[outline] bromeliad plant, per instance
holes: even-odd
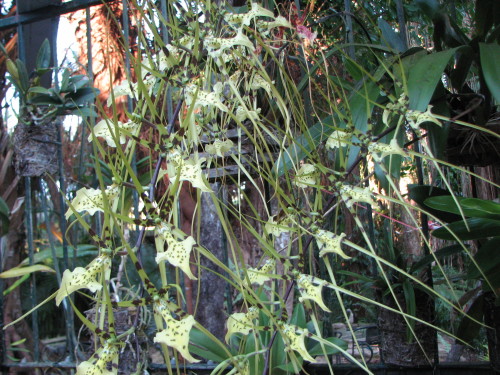
[[[89,291],[97,313],[93,323],[75,308],[82,322],[97,335],[94,357],[80,364],[76,374],[117,373],[117,354],[128,336],[135,333],[136,325],[120,335],[113,331],[115,309],[126,308],[152,312],[156,329],[153,341],[161,346],[168,372],[172,374],[171,359],[177,353],[190,363],[201,361],[196,355],[221,362],[214,374],[232,365],[232,374],[298,373],[306,362],[316,363],[316,356],[340,352],[370,373],[364,359],[353,359],[342,342],[324,336],[321,321],[334,306],[322,297],[327,289],[347,319],[344,298],[353,298],[401,316],[429,363],[428,345],[414,330],[414,322],[443,331],[407,310],[387,274],[400,274],[428,295],[437,298],[463,314],[457,303],[438,295],[427,282],[387,259],[379,250],[372,229],[372,217],[366,226],[361,210],[383,204],[409,212],[415,226],[420,227],[413,207],[403,198],[398,181],[402,165],[424,159],[442,174],[440,163],[424,141],[422,150],[410,146],[426,137],[429,123],[440,128],[448,118],[435,115],[430,100],[456,50],[429,54],[423,50],[402,54],[382,45],[369,45],[368,52],[379,64],[374,70],[343,55],[343,44],[327,49],[304,23],[308,15],[277,13],[256,2],[237,9],[207,0],[182,4],[170,0],[162,13],[153,2],[131,2],[142,32],[138,35],[139,56],[129,56],[135,73],[112,92],[107,105],[117,112],[116,100],[127,100],[132,105],[125,121],[118,121],[118,115],[106,118],[90,129],[99,187],[79,189],[69,203],[66,219],[75,218],[101,250],[88,266],[65,271],[56,299],[57,304],[77,292]],[[201,272],[217,272],[200,266],[203,257],[224,271],[220,275],[242,298],[241,310],[227,316],[226,343],[220,340],[184,308],[180,274],[191,280],[200,279]],[[187,186],[191,186],[196,215],[202,215],[201,194],[209,195],[228,240],[230,267],[203,245],[198,220],[191,218],[191,232],[179,224]],[[368,259],[384,281],[391,304],[374,300],[355,289],[340,286],[335,264],[351,257]],[[115,287],[113,264],[114,259],[132,263],[140,279],[140,290],[133,299]],[[220,186],[234,185],[250,211],[243,213],[241,204],[228,204],[207,180],[207,169],[216,167],[219,172],[230,162],[237,174],[219,173]],[[260,264],[245,264],[244,244],[239,242],[229,220],[237,220],[240,228],[250,234],[262,250]],[[160,281],[156,284],[144,269],[142,252],[146,231],[154,233]],[[349,83],[349,90],[335,77],[329,60],[334,54],[356,68],[357,83]],[[147,170],[137,170],[133,164],[138,151],[150,155],[151,164]],[[240,186],[242,180],[259,192],[253,202]],[[104,181],[102,162],[113,176],[110,184]],[[98,233],[91,224],[91,217],[100,217]],[[295,306],[291,320],[287,318],[286,310],[291,303]],[[136,208],[130,206],[131,191],[137,202]],[[422,243],[429,243],[422,231],[418,230]],[[168,186],[160,192],[159,184],[167,180]],[[175,268],[175,274],[167,272],[167,264]]]

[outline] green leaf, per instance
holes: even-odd
[[[452,222],[457,221],[463,218],[459,215],[453,214],[429,207],[425,203],[426,200],[431,197],[442,196],[451,196],[448,191],[440,188],[429,185],[421,185],[411,184],[408,185],[409,193],[409,198],[415,201],[420,207],[428,212],[432,215],[445,222]]]
[[[498,62],[498,56],[500,56],[500,45],[495,43],[488,44],[484,43],[479,43],[480,55],[481,66],[486,84],[495,99],[497,103],[500,103],[500,65]]]
[[[0,197],[0,237],[8,233],[10,222],[10,211],[5,201]]]
[[[304,305],[300,303],[299,303],[295,305],[290,321],[290,324],[296,325],[297,327],[304,328],[306,327],[306,316],[305,312]]]
[[[95,256],[97,255],[98,249],[93,245],[84,244],[76,246],[76,257]],[[43,262],[46,263],[50,263],[53,261],[52,252],[51,248],[46,248],[34,254],[34,263],[39,263]],[[63,246],[55,246],[56,258],[62,259],[64,257]],[[18,266],[27,266],[29,263],[29,258],[25,258]]]
[[[40,70],[46,70],[50,65],[51,51],[50,44],[48,40],[49,39],[45,39],[40,48],[37,55],[35,67],[37,71]]]
[[[220,346],[204,333],[200,329],[192,328],[190,332],[190,340],[189,351],[205,359],[220,363],[227,359],[227,353]]]
[[[438,83],[441,79],[445,69],[451,59],[454,55],[458,48],[430,54],[422,57],[412,66],[408,74],[408,84],[409,108],[413,110],[426,111],[428,105],[436,88]]]
[[[48,272],[55,273],[55,271],[50,267],[43,265],[31,265],[33,266],[19,267],[15,267],[1,273],[0,274],[0,278],[8,278],[17,277],[21,276],[28,275],[34,272]]]
[[[46,95],[52,95],[52,91],[46,88],[39,86],[29,87],[28,93],[34,93]]]
[[[83,105],[91,101],[93,101],[98,94],[99,90],[92,88],[88,87],[84,87],[72,92],[67,94],[64,98],[65,103],[70,103],[78,106]]]
[[[50,95],[51,94],[39,94],[29,99],[29,103],[31,104],[44,105],[50,105],[59,106],[63,104],[63,103],[59,97]]]
[[[500,220],[496,220],[483,218],[466,218],[467,227],[463,220],[449,224],[446,226],[435,230],[430,233],[435,237],[447,240],[455,240],[455,238],[450,231],[454,233],[461,241],[481,239],[498,235],[500,232]]]
[[[18,279],[13,283],[8,288],[3,291],[3,296],[5,296],[12,292],[14,290],[31,277],[29,276],[31,275],[27,274]]]
[[[382,38],[383,42],[387,43],[391,48],[399,52],[403,52],[406,50],[406,46],[402,39],[400,34],[394,31],[392,27],[382,18],[379,18],[377,22],[382,34]]]
[[[323,344],[324,352],[321,346],[321,343],[318,343],[308,350],[311,356],[326,355],[324,354],[331,355],[336,354],[340,352],[340,350],[329,345]],[[324,339],[327,341],[339,347],[344,350],[348,350],[348,345],[346,341],[336,337],[331,337]]]
[[[466,342],[470,342],[478,336],[481,326],[473,320],[469,318],[469,316],[477,321],[481,321],[483,317],[483,312],[484,293],[477,297],[467,311],[467,316],[463,316],[458,327],[456,337]]]
[[[20,59],[16,59],[16,64],[19,76],[19,85],[22,91],[23,96],[26,93],[29,88],[29,79],[27,69],[25,64]]]
[[[487,277],[491,271],[498,272],[500,264],[500,237],[494,237],[481,246],[473,258],[479,267]],[[481,273],[477,267],[473,263],[472,262],[468,268],[467,277],[469,279],[478,279],[482,277]]]
[[[84,107],[78,107],[70,112],[70,114],[79,116],[84,117],[97,117],[98,115],[92,108]]]
[[[476,198],[471,198],[455,197],[459,203],[466,217],[488,218],[493,219],[500,220],[500,204],[495,202]],[[455,202],[452,196],[440,196],[426,199],[424,202],[425,205],[434,209],[455,214],[460,216],[460,211]]]

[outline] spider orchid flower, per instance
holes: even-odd
[[[228,139],[224,141],[218,139],[213,142],[213,143],[208,145],[205,147],[205,151],[210,154],[215,155],[222,158],[224,154],[228,152],[234,147],[234,143],[229,139]]]
[[[295,185],[301,188],[305,188],[310,187],[317,184],[317,173],[316,168],[313,164],[304,163],[298,171],[295,177],[294,182]]]
[[[159,238],[167,243],[167,250],[162,252],[158,252],[155,259],[158,264],[163,261],[167,261],[174,266],[180,268],[191,280],[198,280],[192,273],[190,267],[190,255],[193,247],[196,242],[192,236],[189,236],[182,241],[178,241],[169,230],[161,230],[154,233],[161,238]]]
[[[253,330],[254,326],[253,320],[258,318],[259,312],[258,307],[250,307],[247,313],[234,313],[230,315],[226,323],[227,327],[227,333],[225,337],[225,341],[228,342],[232,334],[241,333],[245,335],[249,334]]]
[[[269,218],[264,227],[266,232],[273,235],[273,236],[278,237],[282,234],[284,233],[288,233],[291,231],[290,224],[291,224],[293,219],[289,216],[285,216],[285,217],[280,219],[277,221],[275,221],[275,216],[277,215],[274,215]]]
[[[392,114],[396,114],[400,115],[407,112],[407,109],[409,102],[408,98],[403,93],[398,100],[396,102],[392,103],[388,103],[385,108],[383,113],[382,118],[383,123],[387,126],[389,126],[389,119]]]
[[[283,324],[282,327],[282,336],[287,347],[285,350],[291,350],[295,351],[303,357],[303,359],[313,363],[317,362],[308,352],[305,346],[305,339],[309,333],[307,329],[302,329],[301,333],[297,333],[298,329],[295,325]]]
[[[348,145],[351,140],[353,133],[339,130],[335,130],[337,131],[332,132],[328,138],[325,144],[326,147],[332,149],[340,148]]]
[[[97,123],[93,130],[93,135],[89,134],[88,141],[91,142],[94,135],[96,137],[101,137],[105,139],[106,143],[111,147],[116,147],[116,142],[114,141],[118,138],[120,144],[124,144],[126,140],[125,134],[121,134],[120,130],[124,130],[133,133],[139,128],[139,124],[131,120],[125,123],[118,121],[115,126],[110,120],[103,119]]]
[[[274,81],[269,82],[260,75],[258,74],[253,75],[253,76],[251,80],[250,87],[251,90],[257,90],[261,88],[265,90],[269,96],[272,96],[272,93],[271,84],[274,84]]]
[[[95,359],[95,363],[91,358],[90,360],[81,362],[77,367],[76,375],[116,375],[118,371],[117,368],[112,371],[107,370],[107,364],[113,361],[117,358],[119,353],[118,346],[114,344],[106,342],[103,347],[98,350],[94,355]]]
[[[373,200],[371,191],[370,191],[369,187],[362,188],[360,187],[343,184],[340,189],[341,196],[349,210],[355,203],[362,202],[372,205],[376,205],[376,202]]]
[[[189,181],[194,188],[198,188],[203,192],[211,192],[212,190],[207,184],[203,176],[202,165],[206,159],[202,158],[196,159],[195,157],[191,157],[185,161],[179,151],[174,150],[170,154],[167,161],[167,169],[163,172],[168,174],[171,183],[175,184],[178,178],[182,181]]]
[[[239,29],[244,25],[249,27],[251,20],[257,17],[266,17],[275,18],[274,13],[267,9],[262,7],[257,3],[252,3],[251,9],[249,12],[245,13],[238,14],[234,13],[229,13],[224,16],[225,21],[229,24],[234,26],[239,25]]]
[[[240,28],[235,36],[231,38],[209,37],[207,38],[205,43],[209,56],[215,59],[223,55],[227,49],[232,48],[236,46],[241,46],[246,47],[253,51],[255,47],[249,38],[245,35]]]
[[[259,108],[256,110],[248,110],[246,109],[242,106],[238,106],[237,110],[236,108],[235,116],[238,121],[242,123],[247,119],[253,120],[256,121],[258,120],[261,109]]]
[[[228,112],[228,108],[223,104],[221,99],[222,89],[222,83],[218,82],[218,83],[214,85],[214,91],[210,92],[205,91],[200,89],[197,85],[193,84],[188,85],[185,90],[186,96],[186,103],[188,106],[193,105],[197,108],[200,107],[216,107],[223,112]]]
[[[265,263],[260,269],[252,268],[247,268],[247,273],[250,285],[253,284],[263,285],[267,281],[271,280],[270,274],[272,274],[276,265],[276,261],[273,259],[268,259]]]
[[[190,332],[192,327],[197,323],[192,315],[188,315],[179,320],[178,320],[173,317],[164,300],[160,300],[155,302],[155,312],[162,316],[166,323],[167,328],[157,333],[154,339],[154,343],[161,343],[173,348],[179,352],[185,359],[193,363],[200,361],[192,357],[188,349]]]
[[[415,130],[419,130],[422,123],[427,122],[432,122],[440,126],[441,126],[441,122],[437,119],[433,113],[431,113],[432,105],[429,105],[424,113],[420,111],[414,110],[408,110],[405,115],[406,119],[411,127]]]
[[[69,208],[66,212],[65,217],[67,221],[72,214],[73,210],[77,212],[86,211],[92,216],[94,215],[96,211],[100,211],[104,212],[104,208],[103,195],[106,195],[107,199],[110,201],[114,200],[119,194],[119,187],[113,184],[107,187],[107,189],[103,192],[99,189],[87,188],[83,188],[77,191],[75,198],[71,202],[73,209]]]
[[[329,253],[334,253],[340,256],[345,259],[350,259],[350,257],[345,254],[341,247],[342,242],[344,237],[347,235],[344,233],[337,235],[329,231],[322,230],[318,230],[315,236],[318,247],[320,251],[319,256],[322,257]]]
[[[393,155],[400,155],[406,157],[407,155],[403,149],[399,146],[397,141],[394,137],[389,144],[381,143],[377,142],[373,142],[368,145],[368,152],[370,152],[372,156],[375,161],[380,163],[386,156]]]
[[[62,277],[61,284],[56,296],[56,305],[59,306],[63,299],[79,289],[88,289],[93,293],[94,293],[102,289],[102,283],[98,282],[97,279],[101,272],[106,272],[106,278],[109,278],[111,270],[111,259],[108,253],[110,250],[107,251],[96,258],[84,268],[82,267],[76,267],[73,271],[65,270]]]
[[[322,296],[322,291],[323,287],[326,282],[322,280],[310,275],[300,274],[297,280],[297,284],[301,297],[299,297],[299,302],[303,302],[305,300],[311,300],[317,303],[325,312],[331,312],[324,303]],[[319,285],[313,285],[317,283]]]

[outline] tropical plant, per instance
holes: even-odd
[[[431,247],[418,215],[431,212],[414,207],[405,198],[398,182],[402,166],[414,163],[420,180],[424,180],[424,162],[440,177],[448,191],[452,190],[442,167],[455,168],[440,158],[439,147],[448,121],[498,138],[497,133],[435,111],[433,99],[444,89],[443,78],[462,47],[433,52],[419,48],[402,51],[390,40],[398,36],[387,23],[369,44],[360,45],[353,55],[348,53],[352,44],[323,45],[309,23],[315,18],[296,7],[271,10],[256,2],[236,8],[207,0],[196,2],[167,1],[161,9],[152,1],[131,1],[140,33],[136,39],[138,55],[128,55],[134,73],[114,89],[107,103],[97,103],[101,113],[114,112],[90,128],[96,184],[78,189],[69,199],[65,218],[83,228],[100,251],[88,265],[64,271],[58,290],[46,300],[72,304],[77,317],[96,336],[94,354],[77,367],[77,373],[116,373],[124,345],[141,331],[141,324],[131,324],[121,331],[115,329],[116,312],[130,308],[137,323],[143,313],[152,312],[156,332],[152,341],[161,347],[168,373],[173,373],[171,357],[198,363],[196,355],[221,362],[214,374],[231,365],[234,373],[298,373],[305,361],[315,363],[317,354],[342,353],[370,373],[364,359],[354,360],[340,341],[331,338],[323,321],[334,305],[340,309],[350,330],[344,300],[352,299],[375,306],[389,323],[398,320],[402,341],[393,341],[388,335],[382,345],[398,349],[411,338],[405,363],[399,351],[390,362],[407,365],[432,364],[436,351],[435,331],[453,335],[433,323],[433,299],[437,298],[462,316],[467,316],[453,292],[449,300],[434,290],[431,276],[405,263],[394,245],[383,251],[374,227],[378,222],[390,241],[395,237],[395,212],[407,212],[423,250]],[[182,277],[199,281],[208,272],[225,281],[239,298],[239,311],[232,313],[232,303],[215,313],[227,317],[227,344],[218,338],[221,332],[209,332],[185,306],[187,288],[183,290]],[[353,284],[341,284],[337,265],[352,258],[361,259],[369,277],[377,277],[384,289],[375,300]],[[201,236],[200,217],[208,209],[199,202],[208,197],[228,244],[228,261],[217,258]],[[146,233],[153,233],[159,280],[154,280],[145,266]],[[260,261],[250,264],[244,255],[245,245],[238,235],[244,231],[259,245]],[[118,287],[125,275],[126,264],[132,265],[140,286],[135,294]],[[92,316],[87,316],[71,302],[73,293],[82,291],[95,306]],[[186,231],[181,225],[183,199],[192,199],[195,214]],[[421,267],[434,262],[449,287],[453,289],[438,255],[428,251]],[[130,104],[125,120],[118,117],[116,101],[125,96]],[[231,205],[218,190],[235,186],[236,202]],[[45,104],[54,91],[31,90]],[[337,72],[333,60],[344,61],[346,72]],[[145,155],[143,168],[137,168],[138,148]],[[252,199],[241,182],[258,192]],[[57,107],[67,108],[67,93]],[[373,210],[382,215],[380,221],[373,221]],[[176,268],[174,274],[167,273],[166,263]],[[113,266],[113,260],[121,262],[118,273]],[[415,309],[415,299],[419,299],[422,312]],[[495,80],[485,79],[489,86],[497,87]],[[287,309],[294,311],[291,320],[286,319]],[[482,69],[497,77],[487,64]],[[325,290],[333,296],[326,303]],[[467,319],[482,324],[470,314]],[[138,358],[136,371],[144,364]]]

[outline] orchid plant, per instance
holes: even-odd
[[[415,285],[463,314],[459,303],[439,295],[430,285],[382,257],[361,218],[361,207],[379,208],[382,203],[408,211],[415,222],[420,209],[413,208],[403,197],[394,170],[421,157],[441,171],[441,166],[424,142],[423,152],[405,144],[424,136],[429,121],[440,127],[446,118],[433,112],[429,96],[412,106],[413,89],[398,81],[398,74],[410,74],[401,56],[395,56],[391,66],[382,65],[363,79],[350,96],[340,91],[329,75],[329,64],[316,31],[292,20],[294,15],[266,9],[259,1],[237,9],[207,0],[182,4],[169,0],[166,15],[151,1],[130,1],[143,32],[138,40],[141,54],[129,57],[136,73],[115,88],[106,105],[117,112],[116,102],[126,100],[133,104],[125,122],[117,121],[118,116],[104,119],[91,129],[90,139],[96,159],[104,161],[113,175],[113,183],[107,187],[97,162],[95,168],[100,188],[80,188],[70,200],[65,219],[78,221],[100,248],[99,254],[87,266],[65,271],[55,297],[57,305],[77,292],[88,291],[99,312],[93,324],[78,312],[78,316],[99,337],[94,356],[78,365],[77,374],[117,374],[116,358],[123,338],[110,331],[114,307],[134,307],[152,310],[157,330],[152,341],[161,345],[169,374],[173,373],[170,356],[192,363],[202,360],[192,353],[194,332],[200,332],[229,357],[213,373],[233,365],[232,374],[250,374],[250,368],[262,369],[262,375],[297,373],[306,361],[312,363],[336,350],[370,373],[365,360],[353,358],[339,342],[324,339],[320,319],[333,311],[332,299],[323,298],[328,289],[348,322],[343,300],[356,299],[401,315],[412,328],[415,322],[443,331],[411,313],[398,301],[396,287],[385,277],[387,270],[403,275]],[[199,277],[199,258],[207,258],[225,272],[222,276],[241,297],[241,310],[228,315],[224,343],[206,329],[183,306],[184,295],[179,274],[196,281]],[[211,197],[231,248],[229,264],[217,259],[200,239],[196,218],[191,221],[192,234],[179,227],[181,192],[185,183],[191,187],[198,215],[202,194]],[[393,308],[340,284],[335,265],[361,256],[371,260],[382,276],[397,305]],[[208,181],[207,168],[223,168],[228,162],[237,167],[236,176],[221,176],[222,186],[246,179],[259,193],[259,203],[246,198],[258,227],[253,227],[237,205],[226,204]],[[132,262],[141,281],[140,297],[127,300],[111,284],[114,259]],[[228,218],[237,218],[240,226],[254,237],[261,249],[260,262],[246,265]],[[142,265],[141,251],[146,231],[154,233],[157,265],[161,275],[161,285],[154,284]],[[286,305],[303,305],[311,321],[311,330],[287,319]],[[134,167],[134,156],[140,147],[152,157],[146,185]],[[228,346],[234,336],[253,342],[253,351],[237,356]],[[361,234],[356,240],[346,229],[339,207],[345,207]],[[276,340],[283,346],[288,367],[273,362],[270,351]],[[132,189],[144,209],[131,209],[124,196]],[[100,234],[92,231],[89,215],[102,217]],[[381,92],[377,84],[391,76],[393,92]],[[297,78],[288,67],[292,60],[298,61],[303,75]],[[315,104],[307,100],[316,89],[323,99]],[[305,341],[314,341],[321,348],[310,354]],[[242,152],[243,138],[252,145],[250,156]],[[168,185],[161,195],[157,186],[168,178]],[[261,185],[270,185],[271,195],[262,193]],[[167,273],[166,264],[176,269],[176,277]],[[130,240],[130,231],[137,231],[137,243]],[[150,127],[158,135],[154,140],[148,137]],[[235,128],[240,137],[231,139],[229,133]],[[162,25],[169,31],[164,35],[157,34]],[[350,175],[356,167],[359,171],[357,180]],[[320,278],[318,264],[327,271]],[[418,229],[422,242],[429,242]]]

